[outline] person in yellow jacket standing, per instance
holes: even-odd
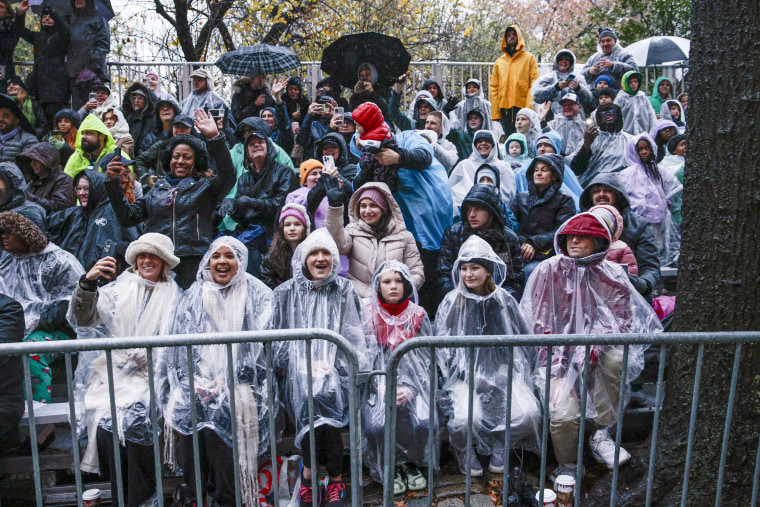
[[[507,136],[516,131],[515,122],[518,110],[531,107],[532,97],[530,91],[533,83],[539,76],[538,65],[534,56],[525,50],[525,41],[522,33],[516,25],[512,25],[505,30],[502,42],[502,50],[504,54],[496,60],[490,81],[490,98],[492,105],[492,120],[501,122],[504,132]]]

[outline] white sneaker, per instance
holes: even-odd
[[[600,429],[595,432],[590,441],[590,446],[592,454],[596,461],[605,465],[610,469],[613,469],[615,456],[615,443],[610,436],[606,429]],[[621,466],[627,462],[632,456],[621,446],[619,450],[619,465]]]
[[[471,477],[479,477],[483,476],[483,469],[477,457],[475,450],[473,448],[468,464],[467,452],[456,450],[455,453],[458,461],[460,472],[465,476],[467,468],[469,468]]]

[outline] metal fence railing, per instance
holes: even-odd
[[[698,346],[688,437],[681,494],[681,505],[689,505],[688,490],[697,421],[697,409],[705,344],[735,345],[735,353],[723,435],[721,456],[717,477],[716,506],[721,504],[728,446],[743,343],[760,344],[760,332],[734,332],[730,333],[696,333],[577,335],[419,337],[402,343],[392,353],[386,369],[384,457],[383,467],[384,507],[394,507],[393,487],[395,463],[395,433],[397,409],[396,399],[398,369],[403,357],[415,349],[428,349],[431,357],[430,374],[430,399],[434,401],[437,383],[434,378],[436,367],[436,348],[465,348],[471,351],[483,347],[509,347],[509,358],[514,347],[548,347],[547,357],[552,358],[552,347],[567,345],[586,346],[580,398],[580,414],[586,414],[586,403],[589,385],[590,345],[609,345],[623,347],[623,363],[617,412],[620,416],[616,425],[615,442],[615,457],[609,506],[614,507],[617,502],[619,460],[625,403],[626,375],[630,345],[660,345],[654,413],[649,457],[645,506],[651,505],[655,466],[655,456],[664,392],[666,358],[668,349],[680,345]],[[550,372],[552,361],[547,361],[542,415],[541,456],[539,483],[540,505],[544,505],[543,496],[546,480],[548,447]],[[507,394],[504,408],[506,419],[504,438],[505,458],[503,480],[503,505],[509,495],[510,451],[511,393],[514,365],[509,363],[506,385]],[[584,455],[585,418],[581,416],[580,421],[574,501],[575,507],[583,505],[581,482],[581,466]],[[469,353],[467,442],[468,452],[472,452],[474,377],[474,354]],[[432,507],[435,495],[434,474],[431,466],[428,472],[427,504]],[[466,471],[465,506],[470,506],[471,487],[471,473],[469,465]],[[760,450],[759,445],[755,466],[753,492],[759,490]],[[427,456],[433,456],[433,425],[429,428]],[[433,412],[435,403],[430,403],[430,421],[434,421]],[[756,506],[756,494],[753,495],[752,507]]]
[[[124,505],[125,492],[122,480],[113,373],[112,351],[133,348],[145,349],[147,353],[148,381],[150,388],[150,413],[158,506],[163,507],[163,479],[155,383],[154,353],[156,348],[173,347],[187,347],[190,391],[193,391],[193,346],[219,344],[226,346],[229,386],[229,393],[234,393],[234,365],[232,347],[234,343],[251,342],[263,344],[265,351],[270,443],[269,453],[272,463],[277,463],[277,449],[275,419],[277,408],[270,404],[277,399],[273,390],[274,358],[273,346],[276,342],[305,341],[308,394],[308,408],[310,440],[302,445],[311,445],[312,487],[317,488],[317,472],[314,433],[314,401],[311,390],[312,382],[312,341],[325,340],[336,345],[345,356],[349,367],[348,375],[351,484],[361,484],[361,435],[359,415],[358,360],[353,347],[341,336],[331,331],[312,329],[292,330],[163,336],[0,344],[0,356],[19,355],[23,363],[33,469],[35,505],[43,507],[43,490],[41,482],[40,463],[29,362],[30,355],[56,353],[64,355],[70,426],[73,445],[73,471],[75,478],[77,504],[82,507],[83,482],[81,473],[74,396],[72,354],[87,351],[105,351],[107,367],[114,453],[116,464],[117,491],[112,493],[112,498],[118,498],[119,505]],[[190,403],[193,432],[193,451],[196,476],[186,478],[186,482],[195,481],[197,493],[203,491],[200,474],[196,403]],[[233,437],[234,481],[237,507],[241,506],[241,483],[237,439]],[[237,435],[235,396],[230,396],[231,435]],[[362,505],[361,487],[353,487],[352,492],[352,505]],[[278,492],[278,473],[273,473],[273,491]],[[280,507],[278,495],[274,494],[275,506]]]

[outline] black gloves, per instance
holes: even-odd
[[[52,333],[57,330],[64,329],[67,325],[66,317],[69,301],[64,300],[53,303],[47,307],[40,313],[39,328],[48,333]]]
[[[325,189],[328,202],[330,207],[339,207],[343,205],[343,193],[338,184],[336,179],[324,173],[320,178]]]

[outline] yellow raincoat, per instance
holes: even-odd
[[[492,120],[501,120],[501,109],[511,109],[512,107],[527,108],[531,107],[532,97],[530,91],[533,83],[539,76],[539,70],[535,57],[525,50],[525,43],[522,31],[515,25],[511,25],[518,35],[518,41],[514,55],[510,56],[506,51],[506,29],[502,42],[502,51],[505,53],[496,60],[490,81],[490,99],[492,106]]]

